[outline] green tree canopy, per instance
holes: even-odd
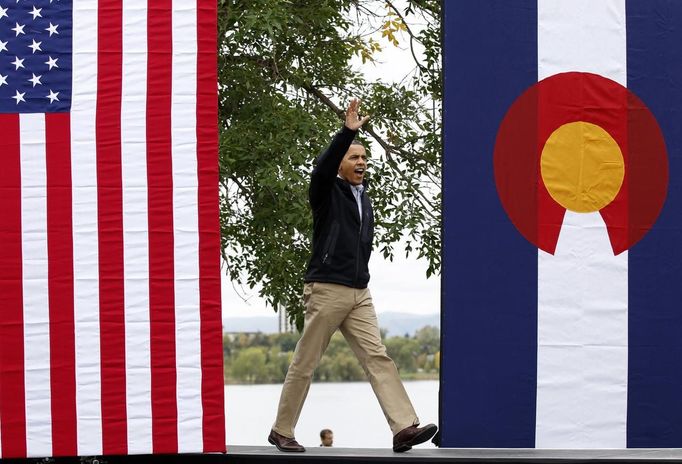
[[[440,350],[440,329],[436,327],[432,326],[425,326],[416,331],[415,336],[417,342],[423,351],[427,353],[433,354]]]
[[[265,349],[258,347],[249,347],[241,351],[232,365],[232,374],[235,378],[247,383],[258,383],[263,382],[267,377],[266,358]]]
[[[301,334],[271,334],[254,333],[235,336],[225,335],[224,340],[225,382],[246,384],[259,383],[281,383],[285,378],[288,367],[294,355],[295,345]],[[425,379],[433,380],[438,373],[439,365],[438,339],[432,339],[431,334],[438,336],[437,329],[427,326],[420,330],[413,336],[396,336],[383,339],[388,353],[395,362],[404,380]],[[366,380],[366,375],[351,348],[338,330],[333,336],[314,374],[314,381],[337,382]],[[424,342],[424,335],[428,334],[429,343]]]
[[[371,188],[377,226],[375,248],[392,260],[396,242],[405,240],[407,253],[414,252],[429,263],[427,275],[438,273],[440,265],[441,74],[440,61],[440,2],[435,0],[404,0],[400,3],[374,0],[219,0],[219,38],[221,211],[222,247],[230,279],[252,287],[261,284],[261,294],[274,308],[286,308],[292,321],[301,329],[303,322],[300,292],[307,262],[312,222],[307,199],[307,187],[313,159],[327,145],[333,133],[341,127],[344,103],[353,96],[362,98],[364,111],[373,117],[359,136],[370,150]],[[415,71],[398,83],[367,80],[352,64],[354,59],[372,67],[375,55],[383,47],[401,46],[412,51]]]

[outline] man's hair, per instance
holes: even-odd
[[[320,432],[320,437],[321,439],[325,438],[325,436],[329,434],[333,434],[332,430],[328,429],[322,429]]]
[[[359,145],[364,147],[364,145],[361,141],[357,140],[354,139],[351,143],[351,145]]]

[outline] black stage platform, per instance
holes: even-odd
[[[426,448],[414,449],[405,453],[393,453],[391,449],[345,448],[327,448],[311,447],[304,453],[280,453],[272,446],[228,446],[227,454],[138,455],[124,456],[106,456],[85,458],[31,459],[27,460],[11,459],[0,460],[0,464],[79,464],[95,462],[101,464],[274,464],[300,463],[304,464],[323,463],[334,464],[351,463],[428,463],[441,464],[450,462],[457,463],[589,463],[682,462],[682,449],[572,450],[508,449],[448,449]]]
[[[394,453],[389,449],[366,449],[309,447],[305,453],[290,454],[278,452],[271,446],[256,447],[252,446],[230,446],[224,460],[229,463],[271,463],[275,464],[294,463],[385,463],[393,462],[402,463],[445,463],[449,462],[504,463],[535,463],[548,462],[552,463],[625,462],[682,462],[682,449],[639,449],[617,450],[555,450],[521,449],[414,449],[405,453]]]

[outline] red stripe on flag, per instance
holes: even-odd
[[[176,453],[178,448],[177,429],[175,323],[174,272],[173,201],[173,190],[171,140],[172,47],[172,0],[158,0],[148,5],[147,150],[149,249],[149,274],[151,376],[152,426],[153,449],[155,453]]]
[[[100,321],[102,416],[102,445],[104,454],[127,454],[127,423],[126,400],[124,293],[121,146],[122,38],[122,0],[100,0],[98,12],[98,73],[96,119],[99,258]]]
[[[198,42],[197,85],[197,145],[199,228],[200,295],[203,425],[204,452],[226,452],[225,433],[221,306],[220,297],[220,234],[218,192],[218,151],[217,48],[217,8],[215,2],[198,2],[197,32]]]
[[[24,341],[23,318],[22,255],[21,195],[20,138],[19,115],[0,114],[0,126],[2,130],[0,141],[0,153],[2,153],[3,165],[0,171],[0,249],[0,293],[2,300],[0,307],[0,416],[2,457],[25,457],[27,452],[24,380]]]
[[[77,456],[76,382],[75,364],[73,256],[72,201],[71,187],[70,117],[68,113],[48,113],[45,117],[47,184],[47,230],[50,330],[50,351],[52,435],[53,456]]]

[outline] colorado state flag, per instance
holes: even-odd
[[[571,448],[682,447],[682,185],[679,179],[682,167],[682,2],[663,0],[464,0],[444,3],[444,173],[443,336],[441,391],[441,446]]]

